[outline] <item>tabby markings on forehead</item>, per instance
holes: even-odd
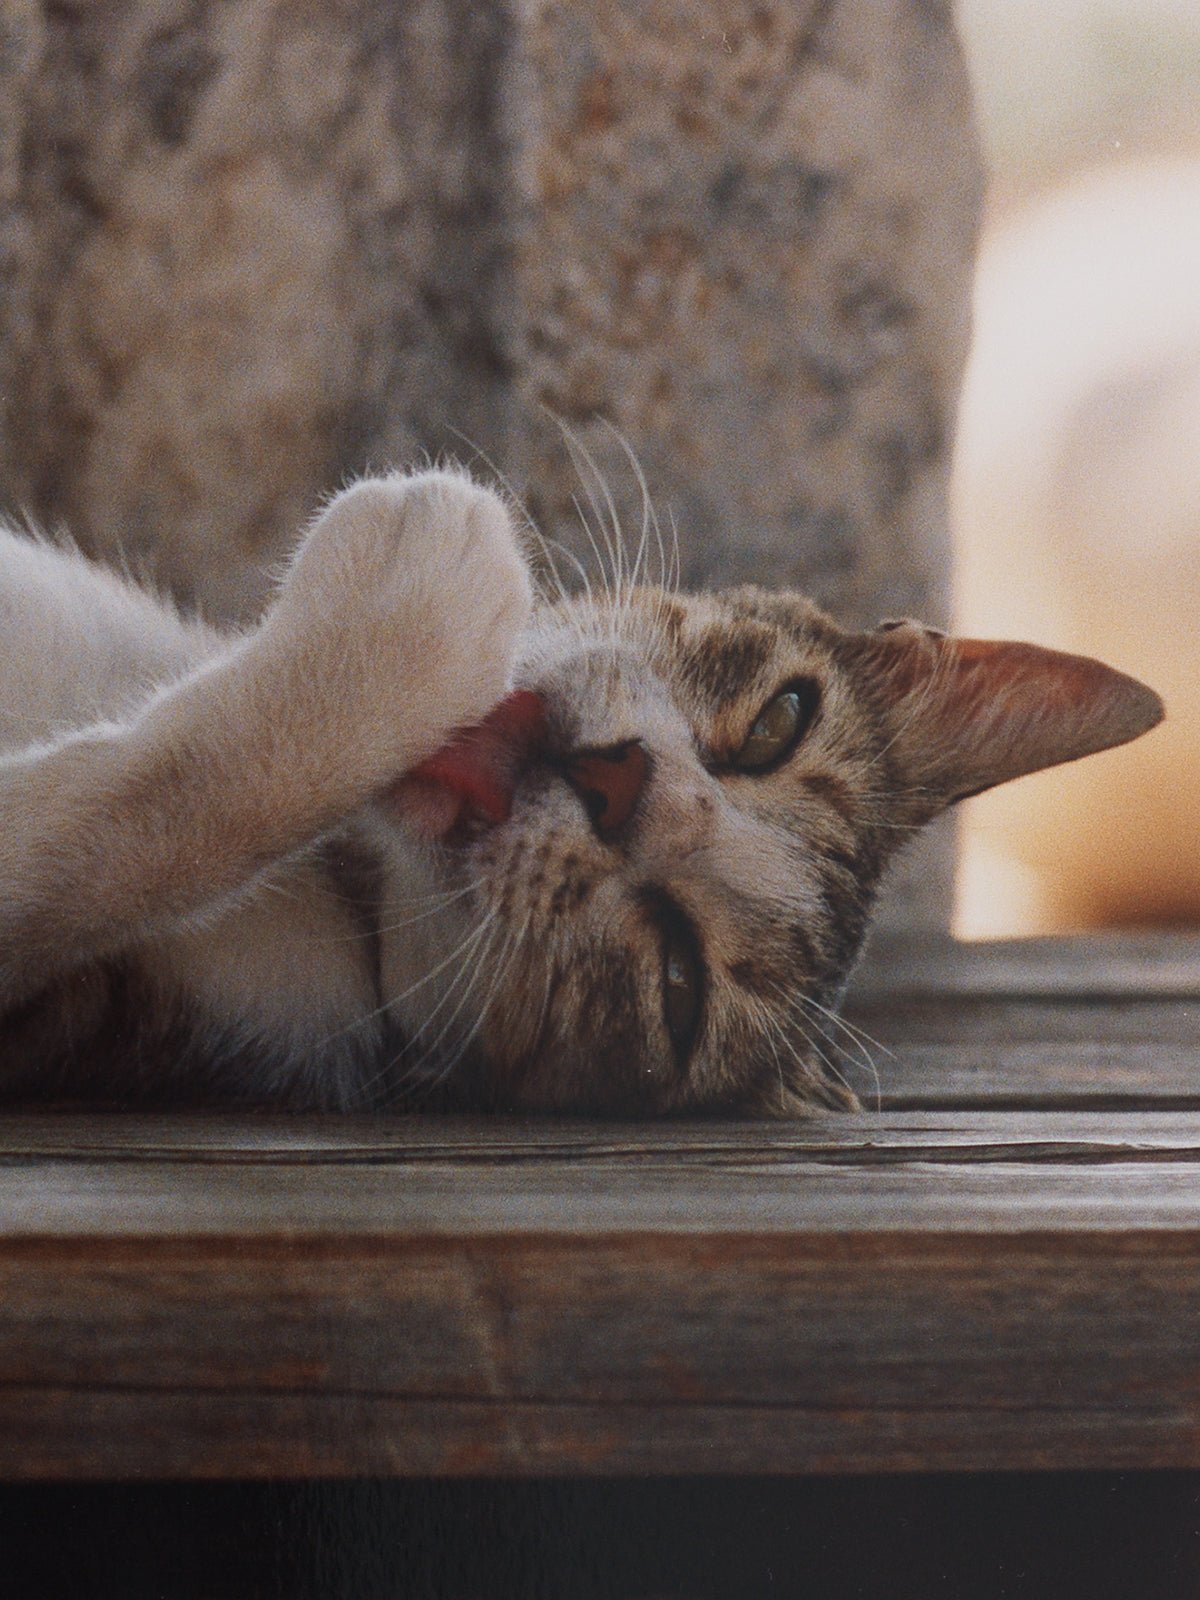
[[[775,655],[775,642],[767,631],[743,626],[732,626],[727,629],[711,631],[689,651],[683,664],[682,677],[687,686],[708,701],[719,703],[760,680]]]

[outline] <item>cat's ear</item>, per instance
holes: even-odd
[[[923,819],[964,798],[1014,778],[1127,742],[1154,727],[1165,713],[1158,695],[1141,683],[1093,659],[1022,643],[953,638],[908,622],[885,625],[873,635],[860,636],[873,681],[889,708],[897,764],[902,768],[916,813]]]

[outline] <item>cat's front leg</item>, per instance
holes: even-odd
[[[362,481],[335,499],[311,528],[271,610],[257,630],[161,692],[127,723],[90,728],[0,761],[0,1002],[9,1003],[82,960],[116,951],[162,927],[180,925],[248,890],[262,870],[327,832],[396,776],[436,750],[453,728],[480,719],[505,692],[518,636],[530,610],[531,584],[509,518],[499,498],[456,473],[432,472]]]

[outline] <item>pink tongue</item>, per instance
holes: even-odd
[[[517,781],[545,739],[545,702],[533,691],[517,690],[498,703],[480,725],[457,732],[444,747],[394,783],[387,795],[418,830],[432,838],[443,838],[459,825],[475,819],[490,823],[503,822],[509,815]]]

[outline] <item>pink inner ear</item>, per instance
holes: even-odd
[[[1143,684],[1095,660],[1023,643],[933,637],[916,628],[894,631],[878,639],[878,658],[902,723],[900,734],[909,764],[936,809],[1013,778],[1127,742],[1156,725],[1164,716],[1160,698]]]

